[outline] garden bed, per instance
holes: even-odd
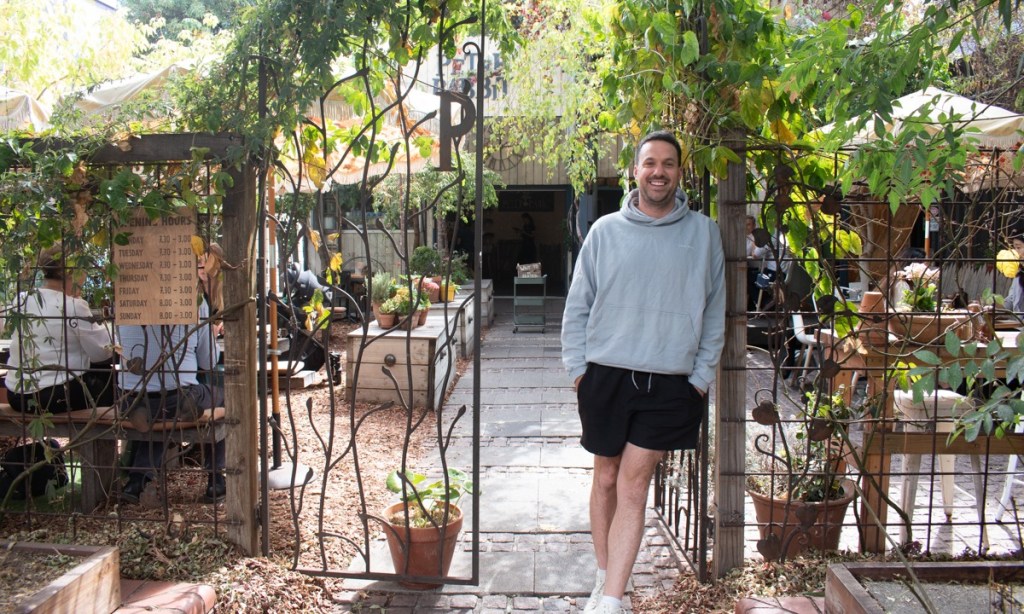
[[[117,548],[106,546],[88,546],[0,541],[3,551],[0,577],[4,578],[0,588],[0,611],[25,613],[34,612],[58,613],[95,612],[112,612],[120,606],[119,552]]]
[[[825,588],[826,612],[853,614],[915,614],[927,611],[917,593],[918,589],[933,604],[942,606],[937,611],[976,612],[1020,612],[1024,603],[1024,565],[1020,562],[982,561],[978,562],[953,562],[915,563],[910,566],[917,581],[911,579],[906,566],[900,563],[846,563],[829,565]]]

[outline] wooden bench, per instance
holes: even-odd
[[[149,431],[144,432],[136,429],[127,421],[117,416],[115,408],[107,406],[47,416],[52,425],[46,428],[46,437],[72,439],[74,450],[81,462],[81,487],[80,510],[86,513],[90,512],[107,499],[120,471],[117,452],[117,442],[121,440],[136,441],[158,441],[166,443],[205,443],[224,440],[226,427],[224,406],[206,410],[196,421],[184,422],[172,419],[153,423]],[[29,437],[29,425],[38,415],[19,412],[8,404],[0,404],[0,436]]]

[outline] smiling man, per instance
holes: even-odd
[[[624,198],[620,212],[597,219],[581,248],[564,310],[562,333],[563,362],[577,391],[583,447],[595,456],[590,505],[591,531],[598,565],[597,582],[584,611],[615,614],[623,611],[621,601],[642,539],[649,486],[654,470],[666,451],[695,448],[706,406],[705,398],[714,380],[724,341],[725,317],[724,260],[719,227],[706,216],[688,208],[686,195],[678,188],[682,176],[680,144],[671,133],[660,131],[647,134],[638,145],[633,172],[638,187]]]

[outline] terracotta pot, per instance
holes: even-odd
[[[848,479],[842,479],[843,496],[838,499],[821,502],[810,503],[773,498],[749,490],[747,491],[753,502],[762,541],[771,534],[777,536],[787,559],[810,548],[821,550],[838,550],[841,531],[848,506],[853,500],[855,492],[854,483]],[[814,521],[807,529],[803,529],[801,518],[813,517]]]
[[[412,576],[444,576],[448,574],[463,521],[463,514],[456,505],[450,504],[450,522],[444,529],[443,542],[441,530],[433,527],[421,528],[408,528],[387,523],[385,530],[396,574]],[[400,581],[401,586],[413,589],[424,590],[440,587],[443,583],[428,583]],[[395,503],[384,510],[383,517],[386,521],[394,514],[401,511],[406,503]]]
[[[954,331],[961,340],[970,340],[973,336],[973,327],[969,312],[943,312],[945,313],[926,314],[894,313],[889,321],[889,330],[894,334],[909,341],[924,345],[943,342],[946,332],[950,330]]]
[[[382,313],[375,315],[379,326],[384,329],[389,329],[395,326],[396,322],[396,314],[390,313],[387,314]]]
[[[419,317],[416,313],[410,315],[406,314],[398,314],[396,315],[398,327],[403,330],[411,330],[418,327]]]
[[[886,344],[888,337],[887,328],[884,318],[885,306],[882,293],[877,291],[867,291],[863,293],[858,310],[862,317],[856,329],[857,335],[863,344],[870,346],[880,347]]]
[[[422,326],[426,324],[429,311],[428,309],[421,309],[417,311],[418,315],[418,326]]]

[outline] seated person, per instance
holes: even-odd
[[[1006,309],[1015,313],[1024,313],[1024,232],[1017,231],[1014,235],[1011,241],[1012,248],[1021,260],[1021,265],[1016,275],[1011,282],[1004,304]]]
[[[122,368],[119,379],[121,412],[139,432],[148,432],[153,422],[160,420],[194,421],[206,410],[223,404],[223,388],[199,381],[200,371],[211,372],[217,363],[219,352],[213,340],[211,326],[204,326],[189,336],[187,325],[140,326],[117,326]],[[121,491],[121,501],[136,503],[149,482],[155,478],[163,460],[164,445],[158,436],[149,441],[133,442],[129,453],[128,478]],[[209,474],[204,502],[218,502],[224,498],[226,491],[222,470],[225,463],[225,443],[218,440],[210,454],[204,454],[204,464]],[[205,301],[198,309],[200,322],[208,320],[210,311]]]
[[[113,345],[109,330],[102,324],[94,322],[89,306],[80,296],[79,283],[65,270],[62,246],[57,244],[41,253],[37,261],[43,275],[42,287],[19,294],[9,313],[19,315],[13,328],[8,362],[12,369],[5,380],[10,404],[19,411],[56,414],[99,406],[110,406],[113,401],[112,369],[89,371],[92,364],[111,360]]]

